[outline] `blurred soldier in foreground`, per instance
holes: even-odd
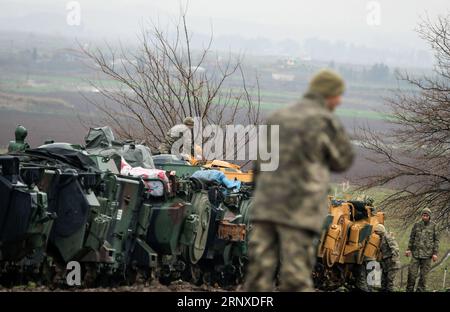
[[[15,131],[15,141],[10,141],[10,142],[8,146],[8,152],[20,152],[30,148],[29,144],[25,141],[25,139],[27,135],[27,130],[24,126],[18,125]]]
[[[382,269],[381,286],[381,291],[386,292],[394,292],[394,284],[397,273],[400,268],[399,251],[399,247],[397,242],[392,234],[387,232],[383,224],[377,224],[375,228],[375,233],[381,237],[380,251],[381,251],[379,259],[380,264]]]
[[[183,124],[178,124],[172,127],[167,133],[165,138],[165,142],[161,143],[158,149],[161,154],[170,154],[172,146],[175,142],[184,137],[185,142],[190,142],[190,145],[192,145],[192,134],[191,132],[194,126],[194,119],[191,117],[187,117],[183,120]]]
[[[426,291],[426,278],[431,266],[431,260],[437,261],[439,246],[439,238],[436,224],[431,221],[431,211],[428,207],[422,210],[422,219],[414,224],[410,236],[408,247],[408,249],[405,254],[408,257],[412,255],[411,261],[409,266],[406,292],[413,292],[414,290],[417,277],[419,274],[419,280],[417,288],[417,291]]]
[[[342,125],[333,112],[341,102],[341,96],[344,91],[344,82],[340,76],[329,70],[322,70],[312,78],[308,90],[299,103],[282,109],[271,115],[267,121],[267,125],[279,125],[279,166],[277,170],[260,172],[261,160],[256,161],[256,180],[255,201],[252,219],[254,225],[250,238],[249,254],[250,260],[244,288],[248,291],[271,291],[274,287],[274,281],[279,265],[279,290],[284,291],[313,291],[312,272],[315,260],[315,249],[314,242],[318,237],[327,209],[327,197],[330,179],[330,171],[340,172],[350,168],[354,155],[350,141]],[[267,142],[268,150],[271,144]]]

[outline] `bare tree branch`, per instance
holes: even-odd
[[[120,137],[144,140],[151,148],[156,149],[163,140],[168,130],[188,116],[201,118],[202,126],[213,123],[222,127],[231,123],[237,123],[245,125],[257,125],[260,121],[260,97],[259,82],[256,78],[257,99],[252,98],[243,70],[240,56],[235,57],[230,53],[227,59],[212,56],[213,33],[211,27],[211,36],[201,51],[192,49],[192,35],[189,31],[186,14],[186,10],[182,10],[179,20],[173,25],[174,29],[170,32],[153,23],[142,27],[139,37],[139,48],[135,51],[128,50],[121,45],[117,49],[108,44],[105,50],[87,48],[80,45],[80,49],[102,75],[101,78],[110,80],[115,83],[104,84],[102,79],[90,81],[91,86],[96,89],[105,100],[101,102],[85,97],[100,112],[102,121],[106,121]],[[231,79],[241,79],[241,88],[232,88]],[[238,143],[239,147],[244,146],[248,141]]]
[[[436,220],[444,227],[450,227],[450,44],[450,15],[438,17],[437,21],[433,22],[428,18],[424,19],[417,30],[421,37],[429,43],[435,58],[435,63],[432,74],[428,76],[414,77],[407,73],[400,74],[399,78],[411,86],[411,90],[398,90],[387,101],[391,109],[393,130],[386,133],[378,133],[368,127],[361,127],[359,137],[365,149],[371,153],[368,159],[376,164],[387,164],[387,169],[374,176],[369,176],[364,179],[364,189],[381,186],[393,189],[393,193],[387,197],[381,205],[394,212],[397,216],[407,220],[414,219],[421,208],[428,207],[435,211]]]

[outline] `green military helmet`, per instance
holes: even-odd
[[[314,75],[309,84],[309,91],[312,92],[317,93],[321,95],[326,98],[331,97],[338,96],[343,94],[345,89],[345,83],[342,77],[337,73],[331,70],[327,69],[323,69]]]
[[[25,141],[25,139],[27,135],[27,129],[24,127],[20,125],[19,124],[16,128],[15,133],[15,139],[14,141],[10,141],[8,147],[8,152],[21,152],[31,147]]]
[[[426,214],[431,218],[431,210],[428,208],[424,208],[421,213],[421,215]]]
[[[365,201],[367,205],[372,206],[373,206],[374,202],[374,198],[367,196],[366,196],[364,201]]]
[[[365,203],[365,205],[369,206],[373,206],[374,202],[374,199],[372,197],[365,195],[361,195],[357,197],[356,196],[356,200]]]
[[[384,225],[380,223],[376,225],[374,231],[378,234],[385,234],[386,230]]]
[[[183,124],[185,124],[187,126],[194,126],[194,119],[191,117],[187,117],[183,120]]]
[[[19,142],[24,142],[25,139],[28,133],[26,128],[24,126],[20,125],[19,124],[16,128],[15,133],[15,138],[16,142],[21,143]]]

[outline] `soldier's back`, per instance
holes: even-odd
[[[388,232],[386,232],[385,236],[382,240],[381,249],[382,255],[383,253],[383,258],[392,257],[396,258],[399,257],[399,246],[393,234]]]
[[[302,100],[295,104],[281,109],[272,114],[268,119],[268,125],[279,125],[279,164],[277,170],[273,171],[260,172],[257,179],[255,195],[255,204],[254,219],[274,222],[306,228],[318,232],[325,214],[327,205],[326,200],[330,173],[324,157],[320,137],[326,130],[329,124],[333,122],[335,117],[326,107],[323,99],[306,95]]]

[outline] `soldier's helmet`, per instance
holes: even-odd
[[[309,84],[309,91],[317,93],[321,95],[326,98],[340,95],[344,93],[345,89],[345,83],[342,77],[337,73],[329,69],[322,69],[313,76]]]
[[[374,199],[372,197],[366,196],[365,195],[364,202],[369,206],[373,206],[374,202]]]
[[[187,125],[185,126],[189,126],[193,127],[194,125],[194,119],[191,117],[187,117],[183,120],[183,124]]]
[[[384,226],[384,225],[379,223],[379,224],[376,225],[374,231],[378,234],[385,234],[386,230]]]
[[[27,129],[24,127],[20,125],[19,124],[16,128],[15,133],[15,140],[21,142],[23,142],[25,139],[27,135]]]
[[[421,213],[421,215],[426,214],[431,218],[431,210],[428,208],[424,208]]]

